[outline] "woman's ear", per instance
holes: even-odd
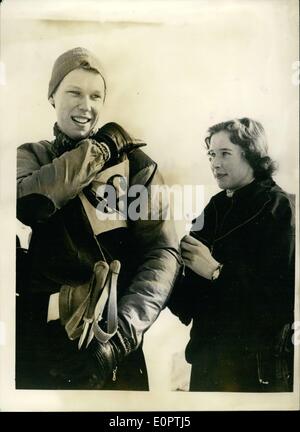
[[[241,153],[241,155],[243,159],[248,160],[246,158],[246,154],[244,150],[242,150]]]
[[[49,99],[50,104],[55,108],[55,104],[53,96],[52,95]]]

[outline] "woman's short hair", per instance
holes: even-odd
[[[208,135],[205,140],[206,145],[209,150],[210,146],[211,136],[220,131],[225,131],[229,134],[230,140],[233,144],[239,145],[243,150],[245,158],[253,169],[255,178],[261,180],[271,177],[276,169],[276,163],[268,156],[268,148],[266,135],[263,127],[260,122],[245,117],[240,119],[235,119],[217,124],[212,126],[208,129]]]

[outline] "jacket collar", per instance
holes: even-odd
[[[220,231],[214,241],[219,241],[233,232],[247,224],[257,217],[262,211],[270,200],[270,196],[269,192],[272,187],[275,186],[275,182],[271,178],[263,181],[259,181],[255,180],[242,188],[234,192],[232,197],[226,197],[226,191],[223,191],[215,196],[212,200],[216,213],[216,224],[222,219],[225,206],[228,210],[228,214],[226,218],[226,226]],[[217,225],[216,231],[217,233],[219,227]]]
[[[249,200],[253,200],[250,206],[252,209],[255,204],[261,205],[261,200],[264,200],[266,194],[272,187],[276,185],[272,178],[270,178],[265,180],[259,181],[255,179],[247,185],[235,191],[231,196],[227,196],[226,192],[225,190],[214,196],[213,199],[217,204],[224,202],[228,200],[232,200],[238,204],[246,202],[249,202]]]
[[[134,185],[141,184],[147,187],[150,184],[157,169],[157,164],[146,154],[140,149],[137,149],[129,153],[128,157],[130,164],[130,185]]]

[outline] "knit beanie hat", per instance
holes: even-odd
[[[73,70],[81,67],[89,69],[91,68],[97,71],[103,79],[105,88],[106,91],[106,85],[105,80],[103,74],[103,69],[99,61],[96,56],[86,49],[81,47],[77,47],[72,49],[65,52],[58,57],[54,64],[48,90],[48,99],[52,96],[55,91],[60,83],[67,74]]]

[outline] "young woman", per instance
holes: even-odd
[[[181,240],[181,253],[186,266],[185,276],[177,286],[169,304],[170,308],[186,325],[193,320],[190,340],[186,349],[186,359],[192,366],[190,391],[291,391],[293,380],[293,348],[291,342],[290,325],[293,321],[294,297],[294,201],[292,196],[282,190],[272,179],[274,164],[268,155],[265,132],[261,124],[247,117],[222,123],[212,126],[206,139],[207,152],[213,175],[222,191],[212,198],[200,217],[204,225],[197,219],[194,224],[195,229],[203,225],[200,231],[192,231]]]

